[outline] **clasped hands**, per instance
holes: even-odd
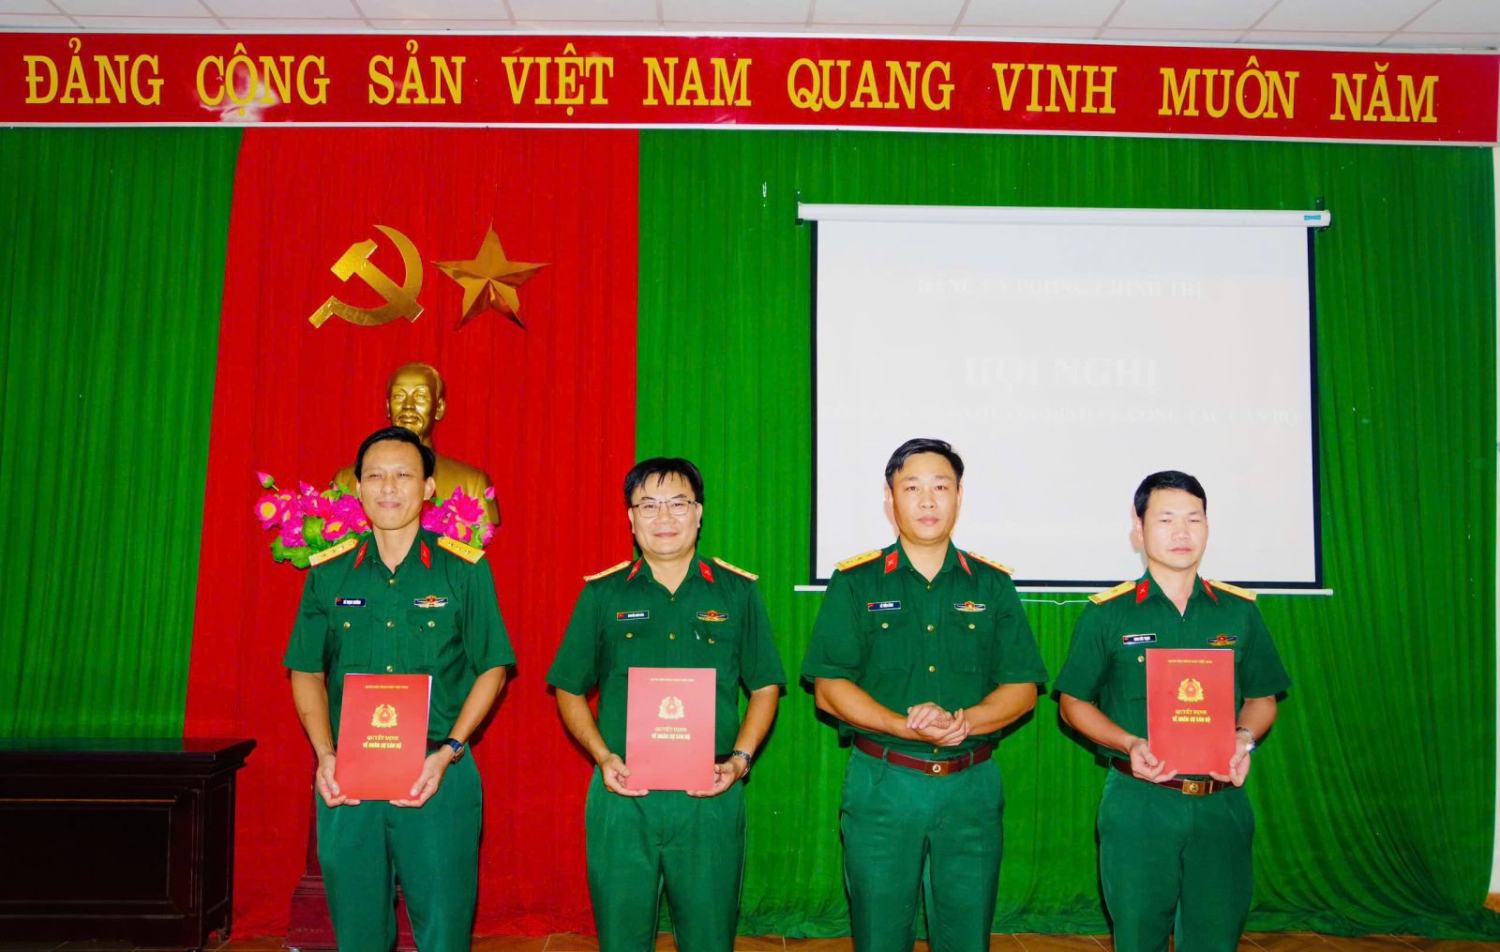
[[[970,725],[963,707],[951,713],[932,702],[922,702],[907,709],[906,727],[919,738],[939,747],[956,747],[969,737]]]

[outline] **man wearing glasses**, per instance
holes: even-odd
[[[950,542],[962,500],[963,461],[946,441],[914,438],[896,449],[885,468],[885,511],[899,537],[887,547],[845,560],[832,575],[800,674],[813,685],[817,707],[838,720],[841,735],[852,739],[840,814],[854,947],[861,952],[910,952],[918,902],[925,885],[928,932],[933,952],[988,951],[1001,859],[1003,796],[999,771],[989,761],[1001,730],[1031,710],[1047,674],[1007,568]]]
[[[639,556],[587,577],[549,674],[564,725],[596,762],[585,810],[588,877],[601,951],[654,949],[660,891],[665,886],[678,948],[688,952],[723,952],[734,945],[746,824],[742,780],[774,719],[785,677],[754,576],[717,558],[705,560],[696,552],[703,511],[703,480],[695,464],[680,458],[652,458],[636,464],[625,477],[624,500]],[[624,760],[629,667],[711,667],[716,669],[715,770],[713,787],[690,792],[633,790]],[[585,696],[596,687],[599,693],[597,722]],[[740,686],[750,695],[743,721],[738,714]]]

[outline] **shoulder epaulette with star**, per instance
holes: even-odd
[[[358,544],[360,538],[350,535],[332,547],[320,551],[309,556],[309,567],[313,567],[335,559],[354,549]]]
[[[714,563],[727,570],[743,577],[751,581],[757,581],[758,575],[743,569],[728,562],[716,556],[711,558]]]
[[[1090,595],[1089,600],[1095,604],[1102,604],[1135,589],[1135,581],[1124,581],[1110,589]]]
[[[882,551],[878,549],[856,555],[837,563],[835,567],[842,572],[858,566],[872,561],[878,558],[882,555]]]
[[[472,564],[476,563],[486,554],[484,549],[471,546],[447,536],[441,536],[437,542],[439,547]]]
[[[631,564],[631,560],[624,560],[610,567],[598,572],[584,576],[584,582],[591,582],[615,573],[627,567]]]
[[[969,550],[966,554],[971,558],[998,570],[1007,575],[1013,575],[1013,570],[1011,567],[973,551]]]
[[[1255,601],[1257,597],[1257,593],[1225,582],[1209,579],[1207,582],[1215,588],[1238,596],[1250,601]]]

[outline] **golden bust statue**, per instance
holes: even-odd
[[[429,364],[414,362],[398,367],[389,379],[386,394],[386,413],[391,423],[415,432],[425,445],[432,446],[432,431],[437,421],[443,418],[446,408],[442,378],[437,370]],[[435,477],[437,496],[447,499],[456,487],[462,487],[467,495],[483,499],[484,490],[492,484],[488,476],[480,469],[437,452]],[[335,475],[334,482],[347,491],[353,492],[355,479],[352,466],[346,466]],[[498,525],[498,510],[494,500],[484,500],[485,511],[492,524]]]

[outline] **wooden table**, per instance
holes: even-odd
[[[72,739],[62,740],[0,739],[0,940],[122,940],[149,947],[202,949],[211,933],[228,934],[232,911],[236,773],[256,743],[252,739],[183,738],[166,740]]]

